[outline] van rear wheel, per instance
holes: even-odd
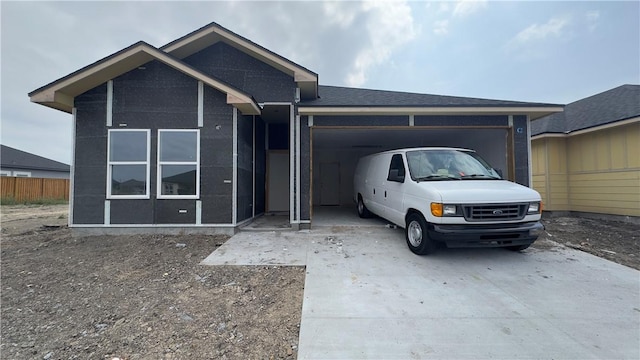
[[[368,218],[372,217],[370,212],[366,207],[361,196],[359,194],[357,204],[357,208],[358,214],[360,218]]]
[[[426,255],[432,253],[436,248],[436,244],[433,240],[429,238],[427,230],[427,223],[421,214],[413,213],[408,216],[405,231],[406,240],[409,248],[412,252],[418,255]]]

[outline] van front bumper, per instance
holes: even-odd
[[[449,225],[429,224],[428,231],[429,237],[433,240],[446,243],[447,247],[504,247],[526,245],[530,245],[541,235],[544,230],[544,226],[539,222],[525,222],[527,223],[505,224],[460,225]]]

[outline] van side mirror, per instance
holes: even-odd
[[[402,183],[404,182],[405,176],[403,175],[399,175],[399,170],[397,169],[391,169],[389,172],[388,176],[387,181],[390,181]]]

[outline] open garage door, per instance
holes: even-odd
[[[413,147],[431,147],[435,146],[464,148],[473,149],[491,164],[495,168],[502,171],[505,176],[509,173],[509,164],[511,156],[508,128],[466,128],[460,129],[444,128],[419,128],[413,127],[404,129],[374,128],[329,128],[315,127],[312,132],[312,159],[313,173],[312,182],[312,203],[314,207],[321,206],[326,199],[320,198],[326,193],[329,186],[336,186],[334,179],[340,179],[338,187],[335,192],[340,206],[354,206],[353,199],[353,177],[355,168],[359,158],[370,154],[393,149]],[[327,175],[327,171],[334,171],[340,173]],[[326,181],[334,181],[332,185]],[[322,164],[335,164],[328,166]]]

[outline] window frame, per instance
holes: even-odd
[[[157,139],[157,166],[156,170],[157,174],[156,193],[156,197],[159,199],[199,199],[200,197],[200,129],[159,129]],[[163,195],[162,190],[163,186],[162,181],[162,165],[195,165],[196,169],[195,195]],[[162,133],[169,133],[171,132],[192,132],[196,133],[196,161],[162,161],[161,157]]]
[[[107,173],[106,196],[107,199],[150,199],[150,161],[151,139],[151,129],[108,129],[107,152]],[[146,132],[146,161],[111,161],[111,134],[115,132]],[[124,195],[112,194],[112,165],[145,165],[146,167],[145,187],[146,193],[142,195]]]
[[[0,176],[5,177],[10,177],[12,176],[12,172],[8,170],[0,170]]]

